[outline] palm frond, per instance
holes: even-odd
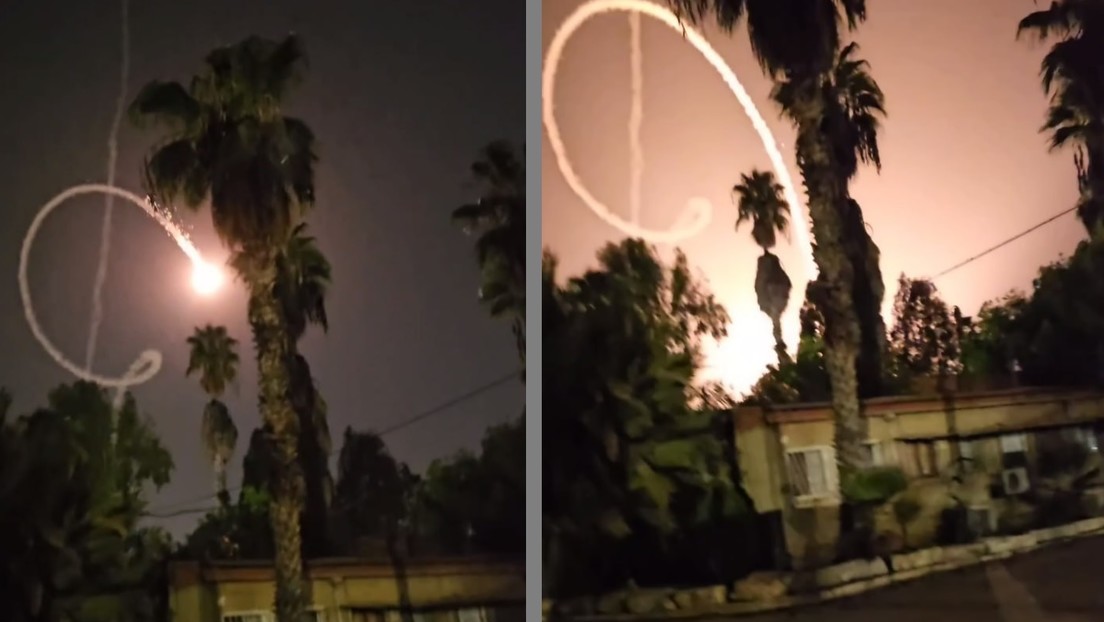
[[[151,124],[162,124],[174,131],[181,132],[188,128],[192,128],[199,121],[201,114],[201,106],[182,85],[176,82],[151,81],[144,86],[129,106],[128,113],[131,120],[137,127],[145,127]]]
[[[278,298],[283,306],[289,333],[295,342],[302,337],[308,324],[316,324],[328,331],[328,317],[325,306],[325,297],[332,278],[332,266],[318,247],[314,238],[307,234],[307,223],[299,223],[292,231],[291,235],[285,244],[278,260],[276,289]]]
[[[1060,1],[1053,1],[1047,9],[1033,12],[1021,19],[1017,26],[1017,38],[1028,32],[1034,33],[1040,41],[1044,41],[1052,35],[1064,36],[1070,33],[1077,25],[1076,16],[1072,10],[1072,3]]]
[[[182,199],[187,207],[195,209],[203,203],[208,194],[209,182],[194,142],[187,138],[181,138],[160,146],[146,161],[143,170],[145,177],[146,190],[157,202],[167,205],[173,203],[178,198]]]
[[[772,172],[755,169],[749,174],[742,174],[740,183],[733,187],[733,199],[737,203],[738,213],[736,227],[738,231],[741,224],[749,221],[752,225],[752,235],[757,244],[765,250],[773,248],[776,243],[776,232],[786,234],[789,226],[788,211],[789,207],[783,197],[783,187],[776,180]]]
[[[143,89],[129,107],[135,122],[159,121],[170,128],[145,165],[145,174],[155,198],[163,202],[180,197],[193,206],[209,198],[216,232],[234,256],[246,249],[269,251],[283,243],[293,224],[315,203],[314,167],[317,161],[314,135],[302,120],[282,116],[280,105],[306,65],[302,42],[293,35],[277,42],[255,37],[217,49],[206,56],[204,69],[193,77],[187,89],[177,82],[152,82]]]
[[[479,298],[488,308],[492,316],[524,317],[525,213],[525,171],[524,158],[513,145],[505,141],[494,141],[485,146],[471,166],[471,175],[480,188],[480,195],[476,201],[461,205],[452,211],[451,220],[467,234],[476,236],[475,251],[480,273]]]
[[[280,100],[285,96],[289,88],[295,86],[302,78],[302,74],[308,65],[308,59],[305,48],[301,38],[294,34],[290,34],[281,41],[271,53],[265,64],[266,72],[266,78],[265,91],[275,98]]]
[[[220,396],[228,386],[236,382],[239,358],[236,351],[237,341],[231,337],[225,327],[207,325],[201,328],[197,328],[187,340],[190,349],[189,362],[185,373],[187,377],[195,373],[199,373],[201,387],[213,398]]]
[[[739,23],[744,16],[747,4],[746,0],[668,0],[667,3],[681,20],[694,25],[699,25],[711,18],[724,32],[731,32]]]
[[[287,182],[299,204],[305,207],[313,206],[315,199],[314,167],[318,159],[315,149],[316,141],[313,133],[303,120],[288,117],[284,119],[284,134],[285,144],[281,156]]]

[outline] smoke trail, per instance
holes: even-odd
[[[631,223],[639,224],[642,204],[642,189],[644,166],[644,158],[640,135],[643,122],[643,80],[641,18],[638,12],[629,12],[630,36],[631,104],[629,119],[630,179],[631,183],[629,197]]]
[[[85,358],[85,370],[91,373],[103,312],[102,291],[106,281],[112,226],[113,206],[115,195],[108,192],[105,196],[105,206],[102,224],[99,258],[92,291],[92,306]],[[113,119],[107,143],[108,149],[108,159],[106,185],[115,186],[116,169],[118,156],[117,138],[123,112],[127,90],[130,58],[129,47],[128,0],[121,0],[121,56],[120,85]]]
[[[709,224],[714,206],[706,199],[698,197],[689,200],[672,227],[666,230],[647,229],[620,217],[591,194],[575,171],[567,154],[555,116],[554,103],[557,70],[567,41],[588,19],[600,14],[620,11],[649,16],[666,25],[682,35],[720,75],[740,104],[760,139],[781,184],[794,222],[805,225],[794,227],[797,244],[803,249],[807,278],[814,278],[817,272],[812,256],[809,225],[802,202],[777,144],[763,117],[731,68],[699,32],[682,24],[677,16],[666,8],[644,0],[592,0],[581,5],[565,19],[549,44],[542,75],[542,116],[550,146],[555,154],[558,167],[570,188],[600,219],[629,236],[643,238],[656,243],[674,244],[700,233]]]
[[[160,352],[150,349],[142,352],[123,375],[118,377],[102,376],[69,360],[47,337],[38,322],[32,303],[27,272],[31,248],[41,225],[53,210],[72,197],[92,193],[104,193],[129,201],[143,210],[163,228],[191,261],[197,270],[207,268],[198,251],[176,223],[171,220],[168,215],[157,210],[146,200],[124,189],[102,184],[84,184],[69,188],[54,197],[39,210],[27,231],[22,243],[18,271],[18,281],[25,317],[35,338],[57,364],[78,378],[97,383],[104,387],[117,389],[115,400],[117,407],[127,388],[147,382],[160,371],[162,360]]]

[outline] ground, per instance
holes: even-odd
[[[771,614],[736,618],[741,622],[1080,622],[1104,620],[1104,536],[1056,545],[1003,561],[930,576],[851,598],[806,608]]]

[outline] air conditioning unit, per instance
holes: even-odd
[[[1002,482],[1005,495],[1013,496],[1022,494],[1028,491],[1030,487],[1030,483],[1026,468],[1023,467],[1007,468],[1002,471]]]

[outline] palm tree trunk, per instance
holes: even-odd
[[[386,546],[392,564],[398,597],[400,618],[404,622],[414,622],[414,615],[412,601],[410,595],[409,582],[405,553],[399,545],[400,532],[396,525],[393,523],[388,526],[385,536]]]
[[[885,323],[880,311],[884,298],[884,284],[879,265],[880,251],[867,232],[861,208],[856,201],[849,199],[846,203],[844,235],[854,271],[853,301],[860,327],[860,348],[856,364],[860,397],[875,397],[884,394],[884,364],[888,348]]]
[[[775,351],[778,359],[778,363],[781,364],[792,362],[788,352],[783,338],[781,322],[779,317],[772,318],[772,330],[775,343]]]
[[[215,486],[216,488],[216,496],[222,509],[226,509],[230,504],[230,498],[227,489],[226,462],[220,458],[216,458],[214,467],[216,478]]]
[[[526,344],[524,308],[521,313],[516,315],[512,323],[512,330],[521,365],[521,379],[523,383],[525,382]]]
[[[515,300],[521,302],[515,306],[511,328],[514,338],[521,365],[521,380],[524,385],[526,378],[526,338],[525,334],[526,322],[525,287],[525,272],[524,257],[518,262],[514,262],[512,271],[513,277],[513,288],[516,293]]]
[[[847,197],[836,173],[830,144],[821,129],[820,119],[824,110],[823,92],[810,81],[803,90],[803,100],[798,107],[798,159],[807,190],[814,237],[814,258],[824,282],[825,355],[827,372],[831,386],[835,442],[841,482],[850,474],[867,466],[868,457],[863,443],[867,435],[859,403],[856,363],[860,345],[860,329],[853,302],[854,280],[853,266],[846,251],[842,212]]]
[[[320,432],[315,420],[318,411],[320,397],[314,384],[309,364],[305,358],[298,353],[294,344],[291,348],[289,360],[292,390],[292,406],[299,421],[299,457],[304,476],[305,496],[305,508],[302,537],[304,548],[303,555],[307,557],[328,555],[331,551],[328,524],[329,508],[326,501],[325,487],[328,474],[326,453],[319,440]]]
[[[302,564],[300,518],[304,504],[303,477],[298,458],[299,424],[289,397],[289,377],[287,365],[289,346],[285,322],[273,290],[276,277],[275,262],[264,252],[253,263],[250,282],[249,317],[257,353],[260,410],[270,435],[274,471],[271,486],[270,518],[274,536],[276,588],[275,611],[278,622],[301,622],[307,603]]]

